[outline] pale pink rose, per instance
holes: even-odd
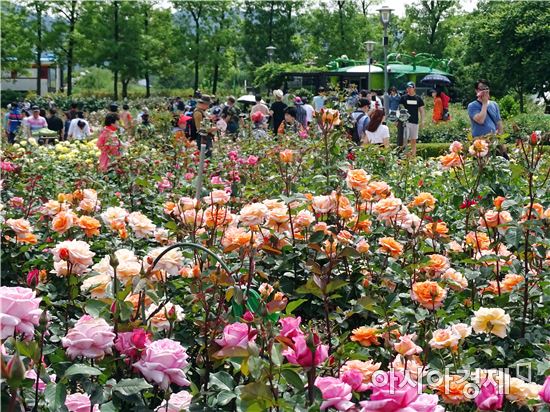
[[[413,402],[409,404],[403,412],[407,411],[416,412],[445,412],[445,408],[438,405],[439,397],[433,394],[427,394],[423,393],[418,396]]]
[[[298,212],[296,216],[294,217],[293,222],[295,226],[305,228],[310,226],[315,220],[315,216],[308,210],[300,210],[302,211]]]
[[[260,294],[264,299],[269,297],[273,291],[275,289],[270,284],[266,283],[262,283],[259,288],[258,290]]]
[[[24,204],[24,199],[20,197],[12,197],[9,201],[9,203],[10,207],[15,208],[23,208]]]
[[[10,287],[2,286],[0,289],[0,339],[5,339],[17,333],[23,334],[26,340],[30,340],[34,334],[34,326],[39,325],[39,319],[43,311],[39,307],[42,298],[36,298],[36,293],[32,289],[20,287]]]
[[[320,409],[325,410],[330,408],[334,408],[338,411],[346,411],[355,405],[351,402],[352,394],[352,387],[346,383],[337,378],[331,377],[318,377],[315,381],[315,385],[320,389],[323,399]]]
[[[71,394],[66,396],[65,405],[69,412],[99,412],[100,410],[98,405],[94,403],[93,410],[91,406],[91,402],[90,398],[88,394],[74,393],[76,394]]]
[[[184,174],[184,179],[188,181],[191,181],[194,177],[194,173],[188,172]]]
[[[179,271],[183,265],[183,257],[182,252],[178,249],[171,249],[168,253],[164,254],[155,266],[153,270],[155,271],[160,270],[166,271],[168,275],[173,276],[179,276]],[[150,251],[149,252],[144,260],[144,267],[146,271],[151,267],[155,260],[166,248],[161,246],[160,248],[156,248]]]
[[[214,341],[223,348],[215,355],[219,357],[244,356],[248,356],[248,344],[254,342],[257,334],[257,330],[244,323],[237,322],[232,324],[226,325],[223,332],[223,337]]]
[[[81,210],[85,212],[94,212],[100,208],[101,202],[98,200],[97,193],[94,189],[83,189],[83,199],[79,202],[78,210]]]
[[[156,409],[156,412],[188,412],[192,400],[192,396],[189,392],[181,391],[177,393],[172,393],[168,401],[164,400],[162,404]],[[168,402],[168,408],[166,405]]]
[[[315,196],[312,201],[312,207],[315,213],[325,214],[336,210],[336,203],[331,196],[326,196]]]
[[[314,349],[313,351],[307,346],[306,337],[301,334],[295,336],[292,338],[293,344],[286,349],[282,353],[290,363],[304,367],[317,366],[326,360],[328,356],[328,345],[322,345],[319,338],[315,333],[313,336],[313,343]]]
[[[162,339],[153,342],[147,346],[140,360],[132,365],[142,373],[142,374],[148,381],[159,386],[163,390],[167,390],[171,383],[181,386],[189,386],[190,382],[186,378],[185,374],[183,370],[188,364],[186,360],[188,356],[185,350],[180,343],[170,339]]]
[[[450,151],[454,153],[461,153],[463,149],[463,144],[457,141],[453,141],[450,146]]]
[[[394,349],[400,354],[404,356],[411,356],[422,352],[422,348],[414,343],[414,341],[416,338],[416,334],[410,334],[408,335],[404,335],[400,336],[398,341],[394,345]]]
[[[222,190],[217,189],[212,191],[209,195],[204,197],[203,199],[206,204],[213,205],[225,205],[230,199],[230,195],[223,190]]]
[[[251,226],[260,225],[264,223],[266,218],[269,211],[265,205],[261,203],[254,203],[246,205],[241,209],[240,214],[240,221],[243,225],[247,226]]]
[[[90,251],[90,247],[87,242],[76,240],[72,240],[70,241],[65,241],[58,243],[52,252],[54,257],[54,262],[67,261],[74,265],[72,272],[74,274],[83,274],[82,268],[86,268],[94,263],[92,259],[96,254]]]
[[[124,225],[126,218],[129,215],[128,211],[120,207],[109,207],[100,215],[105,224],[111,226],[119,226]]]
[[[161,193],[172,188],[172,184],[168,178],[163,176],[159,182],[157,182],[157,187],[160,193]]]
[[[36,371],[35,369],[31,369],[26,371],[24,375],[25,379],[29,379],[33,381],[33,386],[32,384],[33,391],[36,387],[36,382],[37,376]],[[38,391],[42,393],[45,389],[47,385],[43,380],[39,378],[38,381]],[[56,374],[49,375],[49,377],[51,382],[55,382],[56,378]]]
[[[65,203],[61,203],[55,200],[49,200],[40,208],[40,212],[44,215],[49,216],[53,216],[62,211],[68,209],[68,205]]]
[[[280,336],[289,338],[293,338],[299,335],[303,335],[300,329],[301,317],[293,317],[289,316],[284,318],[278,319],[281,326]]]
[[[27,220],[22,218],[20,219],[7,219],[5,223],[8,226],[16,233],[18,234],[22,234],[29,233],[33,231],[33,228]]]
[[[136,361],[140,358],[141,354],[145,347],[151,343],[149,336],[145,330],[139,328],[134,330],[131,332],[119,332],[115,340],[115,347],[119,353],[128,357],[130,361]]]
[[[128,215],[127,220],[129,225],[137,238],[146,238],[152,236],[156,228],[150,219],[140,212],[133,212]]]
[[[87,266],[78,264],[68,265],[66,261],[62,261],[56,262],[54,260],[54,269],[49,273],[54,273],[58,275],[56,276],[63,277],[69,275],[69,265],[70,267],[70,274],[82,274],[88,272],[89,268]]]
[[[224,185],[225,183],[225,181],[218,175],[216,175],[211,177],[211,184],[216,185]]]
[[[404,373],[406,364],[406,370],[409,375],[411,379],[415,380],[421,375],[423,376],[427,374],[428,368],[424,366],[421,362],[419,357],[415,356],[407,358],[401,355],[397,355],[391,365],[394,370]]]
[[[62,346],[67,349],[67,355],[72,359],[81,356],[93,359],[101,359],[107,354],[112,354],[112,347],[114,343],[115,334],[113,332],[113,328],[102,318],[94,318],[88,315],[83,315],[77,322],[73,328],[69,330],[66,336],[62,338]]]

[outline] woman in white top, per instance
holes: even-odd
[[[71,140],[75,139],[78,140],[84,140],[91,134],[91,130],[88,122],[84,118],[83,112],[78,112],[76,118],[72,120],[69,126],[68,135],[68,139]]]
[[[366,130],[365,135],[362,141],[363,144],[375,144],[382,145],[387,148],[389,147],[389,140],[390,136],[389,129],[386,125],[382,124],[384,117],[384,109],[375,109],[371,115],[370,121],[368,125]]]

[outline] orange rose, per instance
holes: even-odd
[[[428,309],[432,309],[433,310],[439,308],[442,304],[445,298],[447,293],[445,289],[439,286],[438,282],[428,281],[422,282],[417,282],[413,284],[411,293],[412,299],[419,303],[422,306]]]
[[[365,233],[370,233],[371,231],[372,222],[369,220],[367,219],[357,223],[356,228],[357,230],[362,231]]]
[[[458,167],[462,166],[462,160],[461,156],[457,153],[454,152],[447,155],[442,156],[440,159],[440,163],[443,168],[443,169],[447,170],[451,168]]]
[[[227,253],[239,248],[247,246],[250,242],[252,234],[244,229],[243,228],[229,227],[225,232],[223,237],[221,243],[224,248],[224,252]]]
[[[72,203],[73,201],[73,195],[71,194],[66,194],[60,193],[62,194],[58,194],[58,200],[60,203],[64,203],[64,202],[68,203]]]
[[[373,208],[373,212],[379,215],[380,219],[391,217],[397,214],[403,207],[401,200],[393,197],[389,197],[381,200],[374,204]]]
[[[424,229],[424,233],[429,237],[431,238],[440,237],[447,237],[449,230],[445,222],[432,222],[434,223],[429,223],[425,225]]]
[[[386,182],[380,181],[371,181],[368,185],[364,190],[365,192],[361,191],[361,195],[366,200],[376,199],[377,200],[391,196],[391,190],[389,186]]]
[[[499,196],[493,200],[493,203],[496,209],[499,210],[502,208],[502,204],[506,199],[506,198],[502,196]]]
[[[240,221],[243,225],[248,226],[252,226],[261,225],[265,220],[268,213],[268,208],[264,204],[258,203],[254,203],[246,205],[241,209],[240,214]]]
[[[468,245],[476,250],[488,250],[490,243],[490,239],[488,235],[484,232],[469,232],[466,236],[465,241],[467,245]]]
[[[449,267],[443,274],[440,278],[447,280],[450,288],[453,290],[458,291],[464,290],[468,286],[468,282],[464,275]]]
[[[33,228],[27,220],[20,218],[22,219],[7,219],[6,221],[6,225],[10,227],[16,234],[23,234],[32,232]]]
[[[430,193],[422,192],[416,196],[410,204],[409,206],[413,207],[417,207],[427,212],[429,212],[433,210],[436,202],[436,199]]]
[[[477,157],[483,157],[487,155],[488,153],[489,147],[488,142],[482,139],[476,139],[473,143],[469,148],[469,153],[474,156]]]
[[[427,272],[433,275],[437,275],[441,274],[447,270],[450,266],[448,258],[442,255],[437,254],[433,254],[429,256],[430,260],[422,267],[422,271]]]
[[[521,275],[511,273],[506,275],[502,282],[502,284],[503,288],[507,291],[512,291],[516,285],[517,285],[523,282],[525,278]]]
[[[363,254],[368,252],[370,247],[368,243],[365,239],[362,239],[357,243],[356,248],[357,252],[361,253]]]
[[[280,161],[287,164],[292,162],[293,160],[294,153],[293,151],[289,149],[282,150],[279,154]]]
[[[78,226],[82,229],[84,230],[86,236],[89,237],[96,235],[99,235],[99,229],[101,225],[99,221],[99,220],[96,219],[92,217],[87,216],[83,216],[78,219]]]
[[[358,191],[366,188],[368,184],[371,176],[367,174],[365,170],[361,169],[354,169],[347,172],[346,181],[348,187],[353,190]]]
[[[530,219],[539,219],[543,218],[544,214],[544,209],[542,205],[538,203],[533,203],[533,204],[530,215]],[[521,219],[522,221],[527,220],[527,219],[529,215],[529,206],[525,206],[524,208],[524,212]]]
[[[351,340],[360,344],[367,347],[373,345],[377,346],[381,344],[378,339],[379,329],[375,328],[363,326],[353,330],[352,333]]]
[[[18,233],[16,236],[16,241],[21,243],[32,244],[36,244],[37,242],[37,237],[35,234],[28,232],[24,233]]]
[[[459,404],[468,400],[466,399],[468,381],[462,376],[458,375],[450,375],[443,378],[436,384],[431,386],[441,397],[445,403],[452,404]]]
[[[73,212],[69,211],[62,211],[55,216],[52,221],[52,229],[58,233],[62,234],[68,230],[74,225],[77,218]]]
[[[379,239],[379,243],[381,247],[377,250],[380,252],[389,254],[393,257],[396,257],[402,254],[403,250],[403,246],[392,237],[385,237]]]
[[[205,223],[208,227],[225,226],[231,223],[233,219],[233,215],[229,212],[227,208],[223,207],[213,206],[209,206],[204,212]]]

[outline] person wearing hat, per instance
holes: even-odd
[[[403,146],[406,146],[408,140],[410,141],[411,147],[411,155],[416,157],[416,142],[418,138],[419,131],[419,127],[424,125],[425,113],[424,102],[421,97],[416,95],[416,88],[414,82],[408,82],[406,88],[406,94],[401,97],[400,101],[400,105],[404,107],[408,112],[410,117],[409,117],[405,126],[405,136],[407,137],[407,141],[403,140]]]
[[[199,148],[202,143],[206,144],[206,156],[210,158],[212,153],[213,135],[217,132],[217,128],[210,123],[206,125],[207,121],[206,112],[210,106],[211,102],[210,96],[203,94],[197,101],[197,105],[193,113],[191,125],[190,140],[195,140]]]
[[[27,133],[29,138],[32,137],[32,132],[48,127],[46,119],[42,116],[40,116],[40,108],[34,104],[32,107],[32,116],[28,118],[26,123],[27,125]]]
[[[222,116],[227,124],[227,133],[235,138],[238,132],[240,119],[239,117],[240,111],[236,105],[235,106],[236,101],[235,97],[229,96],[225,105],[222,112]]]
[[[282,90],[276,89],[278,90],[274,90],[273,95],[275,98],[275,102],[272,103],[270,109],[270,115],[272,116],[272,120],[273,132],[276,134],[280,125],[284,120],[285,115],[285,111],[288,106],[282,101],[284,94]]]

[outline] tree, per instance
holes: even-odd
[[[498,94],[503,94],[510,90],[517,94],[520,104],[520,110],[524,113],[524,98],[527,93],[542,93],[548,86],[548,68],[550,64],[550,50],[547,45],[550,44],[550,9],[544,2],[532,1],[512,1],[510,2],[486,2],[478,4],[479,10],[470,16],[470,24],[464,56],[466,64],[470,64],[476,68],[478,77],[486,77],[491,83],[491,88]]]
[[[27,8],[8,1],[2,1],[0,4],[0,21],[2,29],[1,32],[1,45],[0,50],[2,70],[6,72],[11,71],[21,71],[29,67],[33,60],[33,53],[32,49],[27,42],[20,41],[28,35],[27,30],[29,17]]]

